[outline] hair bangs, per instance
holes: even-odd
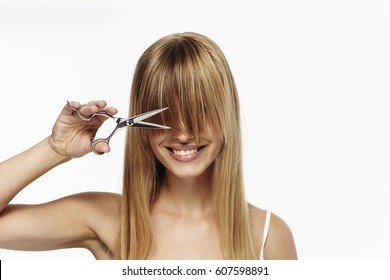
[[[198,139],[207,126],[212,126],[216,132],[223,134],[223,128],[226,124],[222,123],[226,120],[226,104],[223,104],[226,95],[218,69],[207,50],[203,46],[194,44],[195,43],[183,39],[167,46],[159,55],[158,59],[153,63],[148,62],[150,66],[149,74],[145,80],[145,84],[141,88],[144,92],[139,94],[139,98],[138,102],[140,108],[147,111],[159,108],[168,107],[169,109],[149,119],[151,122],[163,124],[169,126],[176,131],[185,131]],[[153,130],[157,132],[161,130]]]

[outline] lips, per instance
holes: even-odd
[[[194,160],[200,156],[206,146],[207,145],[200,145],[196,146],[183,146],[177,147],[179,146],[170,147],[166,147],[172,157],[176,160],[182,162],[189,162]]]

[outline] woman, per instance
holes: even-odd
[[[194,33],[172,34],[160,39],[147,49],[137,64],[132,85],[130,105],[130,116],[158,108],[167,107],[171,108],[154,117],[149,121],[170,126],[172,130],[128,129],[127,134],[124,167],[124,183],[122,195],[107,193],[81,193],[40,205],[8,205],[12,198],[31,182],[59,164],[83,156],[91,151],[90,140],[104,121],[104,117],[95,117],[87,122],[79,119],[66,104],[53,127],[52,135],[28,150],[0,164],[0,208],[0,248],[31,250],[46,250],[62,248],[81,247],[89,249],[97,259],[260,259],[297,259],[296,252],[292,235],[287,225],[278,217],[247,203],[243,193],[241,141],[238,97],[236,87],[226,59],[217,45],[205,36]],[[71,107],[80,108],[80,114],[87,116],[99,111],[115,114],[117,109],[107,106],[105,101],[93,101],[82,107],[78,102],[72,102]],[[109,153],[110,147],[104,143],[98,143],[95,148],[98,153]]]

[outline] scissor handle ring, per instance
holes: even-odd
[[[98,143],[103,142],[107,144],[109,144],[109,140],[107,139],[100,138],[98,139],[93,139],[89,140],[91,141],[91,150],[97,155],[102,155],[105,153],[101,152],[97,152],[95,148]]]
[[[79,105],[81,106],[77,108],[76,111],[78,115],[79,118],[84,121],[90,121],[94,115],[93,114],[88,116],[82,115],[81,113],[81,109],[86,106],[88,105],[86,104],[81,104],[83,105]]]
[[[82,120],[84,121],[88,121],[92,119],[93,115],[93,114],[89,116],[86,116],[82,115],[80,110],[84,107],[88,105],[89,104],[82,104],[77,108],[73,107],[70,103],[71,102],[67,101],[67,105],[75,112],[76,112],[78,117]]]

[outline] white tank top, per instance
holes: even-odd
[[[264,226],[263,235],[262,243],[260,253],[260,260],[264,260],[264,249],[268,235],[270,222],[271,218],[271,210],[270,212],[267,208],[266,213],[266,217]]]

